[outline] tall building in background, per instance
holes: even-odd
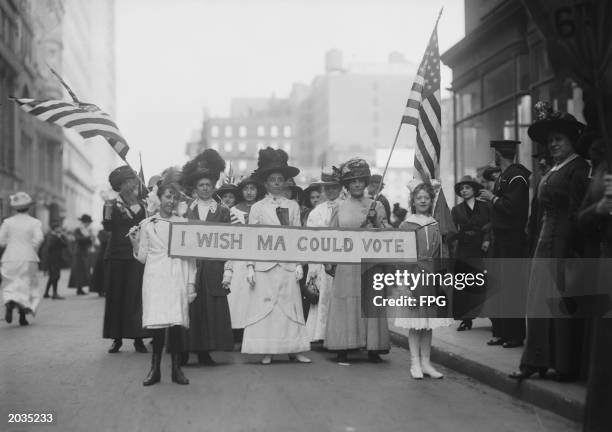
[[[9,216],[8,196],[21,189],[31,195],[35,203],[32,212],[47,229],[51,221],[61,219],[65,204],[62,194],[62,146],[63,134],[59,127],[41,122],[20,110],[7,99],[11,96],[37,98],[58,97],[61,91],[56,81],[50,80],[47,65],[57,66],[61,50],[61,27],[64,15],[64,5],[62,0],[24,0],[18,1],[0,0],[0,98],[3,106],[0,110],[0,219]]]
[[[298,83],[294,84],[287,98],[238,98],[232,100],[230,117],[207,117],[203,123],[201,136],[197,145],[192,139],[187,145],[187,154],[191,157],[207,147],[218,149],[226,159],[233,161],[234,175],[248,174],[255,167],[258,149],[269,146],[286,150],[293,163],[300,167],[301,172],[297,182],[304,184],[320,176],[321,168],[333,164],[338,164],[350,156],[363,157],[372,163],[377,170],[382,171],[380,151],[388,153],[401,118],[417,66],[406,61],[400,54],[392,53],[387,64],[352,64],[345,66],[340,50],[331,50],[326,55],[326,69],[324,74],[315,77],[310,85]],[[396,163],[389,172],[390,177],[410,177],[406,172],[413,165],[409,149],[397,149],[404,156],[394,158]]]
[[[62,27],[63,52],[60,73],[81,101],[94,103],[113,117],[115,111],[115,68],[114,35],[115,26],[114,15],[115,0],[82,1],[78,0],[65,0],[65,14]],[[84,213],[91,214],[94,220],[100,220],[103,202],[99,196],[100,191],[109,187],[107,177],[109,172],[119,164],[119,159],[105,140],[99,136],[85,141],[74,131],[64,130],[65,138],[63,157],[64,179],[63,189],[66,202],[66,226],[74,225],[78,217]],[[64,91],[64,98],[69,99],[69,95]]]

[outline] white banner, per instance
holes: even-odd
[[[392,229],[351,229],[329,228],[308,228],[284,226],[215,224],[198,221],[172,223],[170,232],[169,255],[175,257],[189,257],[203,259],[282,262],[358,264],[363,259],[392,260],[397,259],[408,260],[417,258],[415,231]]]

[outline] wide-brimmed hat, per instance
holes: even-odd
[[[488,166],[482,171],[482,176],[485,180],[490,181],[495,181],[495,178],[492,176],[497,173],[501,173],[501,168],[499,167]]]
[[[536,121],[528,127],[528,135],[532,140],[541,144],[546,144],[548,134],[552,131],[556,131],[566,134],[575,145],[577,140],[585,129],[586,125],[580,122],[572,115],[566,112],[554,111],[549,103],[541,101],[535,104],[536,117]]]
[[[235,197],[236,203],[243,200],[242,193],[241,195],[241,190],[236,185],[229,183],[225,183],[218,188],[216,192],[216,193],[220,200],[224,194],[227,193],[232,193]]]
[[[341,177],[339,168],[332,166],[330,170],[321,172],[321,178],[320,182],[321,186],[326,186],[341,185],[340,177]]]
[[[351,180],[358,179],[365,179],[369,180],[371,176],[370,168],[368,164],[364,159],[358,158],[353,158],[346,162],[341,165],[340,170],[340,179],[343,184]]]
[[[12,209],[19,210],[24,209],[30,207],[33,203],[31,196],[25,192],[20,191],[9,196],[9,204]]]
[[[471,176],[467,175],[465,175],[455,184],[454,188],[456,195],[460,196],[460,190],[462,185],[466,184],[472,187],[474,191],[475,195],[479,190],[483,188],[483,185]]]
[[[275,172],[279,172],[283,174],[286,179],[292,178],[299,174],[300,170],[299,169],[288,164],[288,154],[284,151],[280,149],[275,149],[269,147],[260,150],[258,156],[258,167],[252,174],[261,181],[265,181],[269,174]]]
[[[114,191],[119,192],[122,184],[126,181],[130,179],[137,178],[137,174],[132,168],[127,165],[123,165],[113,170],[109,175],[109,182],[111,186]]]
[[[226,164],[225,161],[215,149],[206,149],[184,165],[181,171],[180,184],[190,192],[195,186],[200,179],[205,178],[210,179],[214,186],[218,182],[220,175],[225,169]]]
[[[91,216],[87,214],[83,214],[82,216],[78,218],[78,220],[84,223],[92,223],[93,220],[92,220]]]

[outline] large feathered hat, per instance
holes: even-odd
[[[180,180],[180,184],[187,189],[188,193],[192,191],[199,180],[203,178],[208,178],[215,184],[218,182],[220,175],[225,169],[226,163],[216,150],[212,149],[207,149],[205,150],[183,166],[182,173]]]
[[[577,120],[574,116],[566,112],[554,111],[549,103],[541,101],[535,104],[536,120],[528,129],[528,135],[532,140],[541,144],[546,144],[548,132],[555,131],[566,134],[571,140],[574,146],[585,128],[585,125]]]
[[[368,164],[364,159],[358,158],[354,158],[344,163],[340,167],[340,179],[343,184],[351,180],[361,178],[366,180],[366,182],[369,181],[371,174],[370,168]]]
[[[330,171],[321,171],[321,180],[320,184],[323,186],[334,185],[340,185],[340,176],[341,178],[340,170],[336,167],[332,165]]]
[[[258,166],[253,175],[261,181],[265,181],[269,174],[275,172],[279,172],[283,174],[286,179],[294,177],[299,174],[300,170],[298,168],[288,165],[288,154],[284,151],[280,149],[275,149],[268,147],[259,151],[258,160]]]

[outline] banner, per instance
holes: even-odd
[[[328,228],[308,228],[284,226],[215,224],[198,221],[172,223],[170,230],[169,255],[173,257],[186,257],[202,259],[315,263],[360,264],[362,259],[391,260],[415,260],[417,256],[415,231],[392,229],[350,229]]]

